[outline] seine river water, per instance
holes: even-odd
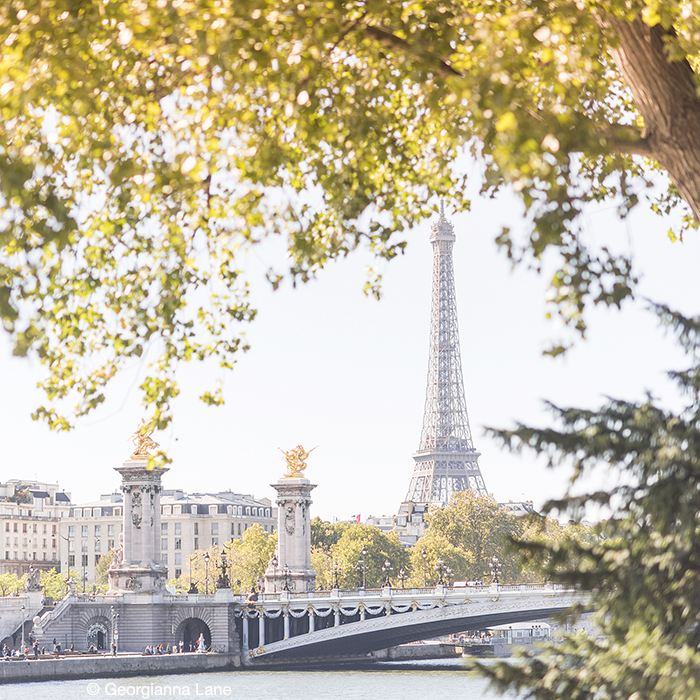
[[[505,697],[513,700],[514,695],[504,696],[489,690],[487,682],[466,669],[459,659],[429,662],[410,662],[379,664],[371,669],[334,671],[241,671],[230,673],[221,673],[75,681],[0,686],[0,699],[15,700],[24,697],[34,700],[79,700],[117,698],[132,698],[145,699],[165,697],[216,698],[227,697],[242,700],[494,700]]]

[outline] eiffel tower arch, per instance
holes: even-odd
[[[395,528],[407,543],[414,541],[424,530],[423,516],[430,504],[445,505],[454,492],[469,490],[484,496],[488,493],[478,461],[480,454],[474,446],[469,421],[463,380],[452,252],[456,238],[453,225],[446,218],[442,204],[439,220],[433,225],[430,240],[433,250],[432,293],[429,356],[426,393],[423,422],[419,447],[413,457],[415,464],[405,499],[400,507]]]

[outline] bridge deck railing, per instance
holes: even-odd
[[[374,589],[338,589],[307,591],[287,591],[272,593],[259,593],[257,599],[257,603],[290,603],[323,599],[331,600],[385,598],[446,597],[466,595],[513,593],[528,593],[565,590],[564,586],[557,584],[526,584],[502,584],[459,586],[441,586],[412,588],[386,587]],[[233,597],[238,602],[247,602],[247,594],[238,594]]]

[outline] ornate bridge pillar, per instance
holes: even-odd
[[[137,449],[123,465],[114,469],[122,476],[123,508],[123,532],[120,538],[120,546],[113,550],[113,562],[109,570],[109,593],[151,593],[163,591],[167,577],[167,568],[160,563],[160,546],[161,510],[160,505],[161,479],[167,468],[155,466],[149,467],[149,449],[157,445],[150,438],[150,433],[136,433]]]
[[[277,552],[268,566],[265,576],[265,592],[278,592],[286,590],[301,592],[315,590],[316,575],[311,564],[311,542],[310,519],[311,491],[317,487],[304,477],[303,470],[306,466],[304,460],[309,454],[300,446],[286,453],[288,470],[272,487],[277,491],[278,519],[278,539]]]

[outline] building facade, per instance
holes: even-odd
[[[0,485],[0,573],[9,573],[21,576],[29,572],[30,567],[47,571],[53,568],[60,570],[61,541],[59,536],[61,520],[69,515],[71,507],[71,497],[56,484],[13,479]]]
[[[163,490],[160,499],[161,520],[160,525],[160,563],[168,568],[168,579],[180,577],[187,569],[188,558],[197,550],[220,546],[233,539],[240,539],[248,528],[256,524],[269,534],[276,531],[276,510],[269,499],[256,499],[251,495],[228,492],[188,494],[180,490]],[[95,582],[95,569],[101,558],[119,545],[119,537],[123,530],[123,493],[115,492],[101,497],[98,501],[71,506],[70,511],[60,524],[61,548],[61,566],[63,571],[75,570],[86,589]]]

